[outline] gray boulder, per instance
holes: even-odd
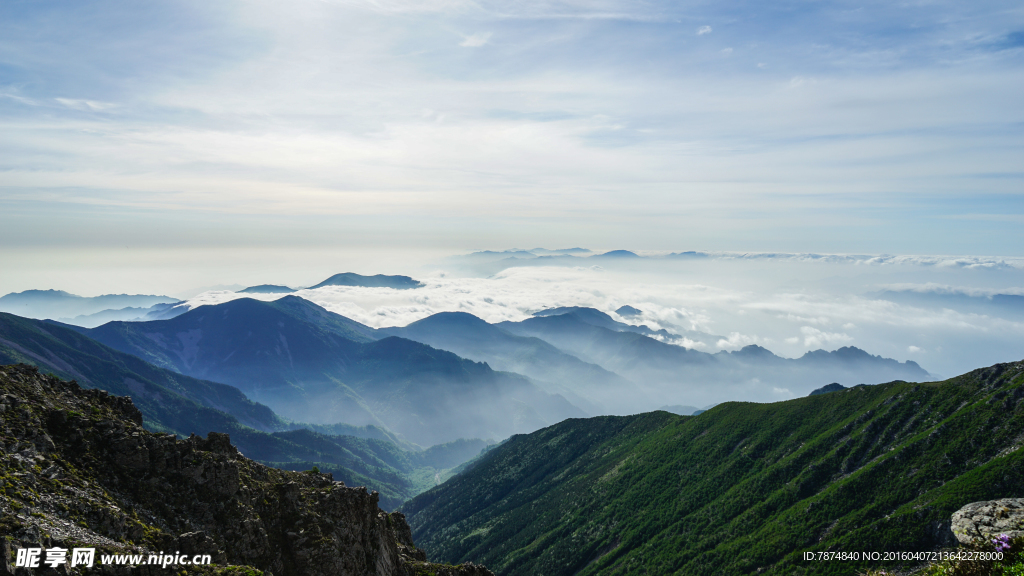
[[[991,539],[1001,534],[1005,534],[1013,538],[1024,536],[1024,498],[1006,498],[1000,500],[976,502],[966,505],[953,514],[951,527],[954,534],[960,542],[966,544],[979,539]]]

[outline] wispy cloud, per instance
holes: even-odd
[[[34,106],[38,106],[41,104],[33,99],[7,92],[0,92],[0,98],[6,98],[24,105]]]
[[[63,106],[77,110],[92,111],[99,111],[109,109],[115,106],[113,103],[81,99],[73,99],[58,97],[53,99]]]
[[[804,346],[813,349],[825,346],[850,343],[853,339],[848,335],[844,333],[828,332],[809,326],[804,326],[799,329],[803,335],[804,342]]]
[[[768,342],[756,336],[743,334],[736,332],[731,332],[728,337],[720,339],[716,342],[717,349],[729,350],[733,350],[756,344],[767,344]]]
[[[696,33],[699,37],[700,36],[712,33],[712,27],[708,25],[704,25],[697,29]]]
[[[488,32],[484,33],[477,33],[464,37],[464,40],[458,45],[465,47],[479,47],[487,44],[492,36],[492,33]]]

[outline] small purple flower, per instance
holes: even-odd
[[[1006,534],[1001,534],[996,538],[991,541],[996,546],[996,551],[1001,552],[1007,551],[1011,548],[1010,541],[1010,537]]]

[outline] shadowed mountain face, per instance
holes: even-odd
[[[84,336],[71,327],[0,313],[0,364],[29,363],[66,378],[77,380],[82,386],[103,389],[118,395],[132,396],[153,430],[172,432],[183,435],[226,429],[235,420],[259,430],[283,429],[287,425],[266,406],[251,401],[235,387],[198,379],[151,365],[131,355],[112,349]]]
[[[230,433],[241,450],[250,457],[277,467],[294,470],[307,470],[315,466],[352,485],[365,485],[380,492],[382,505],[391,510],[409,498],[436,484],[435,478],[480,452],[485,444],[479,440],[463,440],[433,447],[423,451],[383,429],[371,426],[357,428],[349,425],[314,425],[284,421],[266,406],[251,401],[236,387],[194,378],[154,366],[134,356],[110,348],[83,335],[71,327],[0,313],[0,365],[19,362],[36,366],[42,371],[77,380],[82,387],[99,389],[121,396],[130,396],[143,415],[146,429],[161,432],[171,432],[183,437],[211,432]]]
[[[584,362],[538,338],[516,336],[467,313],[459,312],[439,313],[401,328],[385,328],[377,332],[400,336],[452,352],[469,359],[486,362],[495,369],[523,374],[533,379],[547,391],[562,394],[578,406],[594,414],[632,414],[653,403],[634,383],[595,364]]]
[[[303,422],[382,425],[421,445],[432,445],[462,438],[503,438],[515,432],[532,430],[583,413],[561,396],[544,393],[523,376],[492,371],[489,367],[413,341],[392,337],[375,340],[373,330],[297,297],[287,296],[272,303],[241,299],[214,306],[203,306],[170,320],[141,323],[112,323],[82,332],[105,344],[171,370],[236,386],[255,400],[265,403],[284,416]]]
[[[853,388],[771,404],[728,402],[697,416],[676,416],[662,411],[634,416],[575,419],[526,435],[515,436],[482,456],[450,480],[403,505],[417,541],[432,551],[438,560],[484,562],[500,576],[567,576],[667,574],[707,575],[792,574],[854,576],[882,562],[805,562],[803,551],[925,551],[951,545],[950,515],[967,503],[1020,494],[1024,486],[1024,361],[997,365],[942,382],[919,384],[901,382]]]
[[[567,308],[548,311],[521,322],[502,322],[496,326],[515,335],[539,338],[568,353],[621,375],[646,388],[650,394],[662,396],[664,402],[700,405],[731,399],[749,397],[751,385],[762,385],[763,389],[777,388],[792,395],[803,395],[827,382],[837,381],[845,384],[874,383],[894,380],[927,381],[931,376],[913,361],[901,362],[872,355],[853,347],[841,348],[833,352],[819,351],[810,352],[798,359],[784,359],[759,346],[748,346],[739,351],[710,354],[662,342],[641,332],[655,336],[650,329],[623,324],[594,309]]]
[[[312,287],[310,289],[320,288],[326,286],[347,286],[370,287],[384,287],[396,289],[411,289],[423,286],[421,282],[415,280],[407,276],[391,276],[378,274],[373,276],[365,276],[353,273],[341,273],[335,275]]]
[[[71,318],[56,318],[58,322],[86,328],[93,328],[112,321],[146,321],[172,318],[187,311],[188,307],[185,302],[173,302],[156,304],[147,308],[136,308],[130,307],[117,310],[104,310],[93,314],[81,315]]]
[[[107,310],[121,310],[125,308],[148,308],[156,304],[177,302],[176,299],[164,296],[115,294],[92,297],[82,297],[58,290],[28,290],[23,292],[8,294],[0,298],[0,312],[6,312],[23,317],[44,319],[71,318],[98,313]]]
[[[598,310],[587,307],[560,307],[544,310],[534,313],[534,317],[558,316],[568,314],[585,323],[604,328],[617,332],[632,332],[670,341],[677,339],[675,335],[664,329],[654,330],[645,325],[633,325],[617,321],[607,314]],[[630,307],[634,314],[640,314],[639,310]],[[693,331],[680,330],[684,335]],[[628,309],[626,315],[630,314]]]

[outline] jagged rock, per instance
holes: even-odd
[[[231,444],[227,434],[210,433],[205,439],[194,435],[184,440],[143,430],[141,414],[129,400],[40,374],[33,366],[0,366],[0,447],[0,494],[0,536],[3,544],[12,548],[94,546],[107,553],[154,554],[164,553],[209,554],[217,565],[249,566],[276,576],[411,576],[431,573],[441,576],[493,576],[487,569],[475,565],[447,566],[426,563],[426,554],[414,546],[405,515],[380,511],[377,492],[368,493],[364,487],[348,487],[324,473],[278,471],[245,458]],[[98,567],[102,574],[169,574],[164,570]],[[8,547],[0,560],[0,575],[12,572],[11,551]],[[80,568],[62,567],[59,574],[82,573]],[[217,573],[217,566],[200,573]]]
[[[0,537],[0,576],[14,576],[14,564],[11,560],[12,552],[10,547],[10,543],[6,538]]]
[[[952,531],[959,541],[966,544],[978,539],[989,539],[1004,533],[1013,538],[1024,536],[1024,498],[1007,498],[998,500],[977,502],[966,505],[952,515]]]

